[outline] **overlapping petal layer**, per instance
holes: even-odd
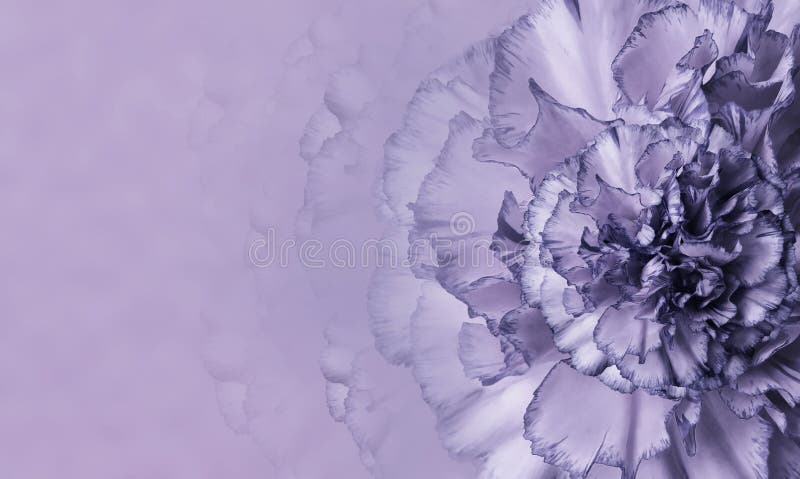
[[[784,2],[707,0],[677,1],[540,0],[506,32],[471,49],[460,60],[424,81],[408,106],[402,128],[387,141],[380,197],[386,216],[386,236],[407,251],[410,268],[381,267],[371,278],[369,297],[370,324],[377,348],[390,363],[408,366],[434,414],[441,441],[452,454],[478,464],[480,477],[512,478],[573,477],[797,477],[796,440],[800,435],[800,364],[797,264],[795,258],[800,168],[800,100],[796,101],[800,12]]]

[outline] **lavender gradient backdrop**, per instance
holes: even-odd
[[[303,267],[254,268],[247,259],[248,244],[270,227],[282,238],[292,238],[303,199],[307,168],[297,149],[306,122],[320,104],[330,73],[358,59],[364,48],[395,53],[404,40],[403,25],[420,13],[443,8],[459,12],[431,36],[413,41],[441,46],[416,66],[398,96],[409,98],[421,76],[523,11],[509,7],[493,20],[471,15],[468,6],[482,2],[387,0],[80,1],[71,3],[10,0],[0,5],[0,56],[5,66],[0,94],[1,213],[4,221],[1,355],[0,424],[0,477],[36,479],[366,478],[349,431],[329,417],[320,365],[327,306],[316,304]]]
[[[290,235],[302,198],[306,167],[297,154],[297,141],[307,118],[320,99],[327,67],[319,65],[317,76],[287,80],[284,57],[291,42],[304,34],[317,18],[331,17],[341,6],[323,0],[213,1],[113,1],[47,2],[11,0],[0,5],[0,57],[5,65],[0,99],[1,207],[4,224],[2,307],[0,421],[0,478],[183,478],[364,477],[348,432],[328,418],[318,361],[322,338],[314,316],[292,308],[312,308],[301,271],[253,273],[246,260],[246,243],[254,225],[269,224]],[[278,394],[255,403],[265,421],[246,430],[228,414],[217,390],[226,386],[213,375],[232,368],[249,368],[268,393],[280,381],[295,397]],[[274,95],[284,81],[294,82],[298,96]],[[273,116],[278,108],[283,114],[278,124]]]
[[[390,477],[473,477],[475,467],[451,458],[436,438],[435,419],[407,370],[388,365],[371,347],[374,340],[365,321],[368,268],[313,274],[295,258],[287,264],[257,267],[250,256],[252,245],[272,230],[279,241],[352,227],[356,240],[381,232],[370,205],[363,199],[382,159],[383,140],[402,125],[403,112],[421,80],[477,42],[500,32],[539,0],[81,0],[77,2],[0,1],[0,58],[5,66],[0,94],[0,208],[5,228],[0,264],[5,278],[0,293],[0,479],[304,479],[369,477],[350,431],[329,414],[320,359],[326,352],[326,334],[356,350],[366,344],[371,351],[364,355],[376,391],[398,390],[388,411],[403,410],[382,453]],[[341,177],[327,174],[325,154],[302,158],[299,145],[311,116],[318,112],[335,73],[353,64],[380,88],[362,97],[374,107],[355,122],[366,138],[352,192],[338,222],[325,223],[328,205],[310,198],[306,185],[322,177],[321,196]],[[348,87],[334,93],[361,99],[358,88]]]

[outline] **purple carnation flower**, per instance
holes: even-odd
[[[479,44],[423,82],[407,108],[403,125],[386,143],[380,197],[390,238],[409,247],[413,268],[380,267],[372,277],[369,295],[370,325],[378,351],[392,364],[409,366],[437,420],[438,435],[451,454],[473,460],[484,478],[592,477],[655,478],[691,477],[800,478],[800,325],[796,230],[800,221],[800,100],[795,101],[800,79],[800,10],[788,1],[542,0],[505,32]],[[490,242],[493,256],[473,255]]]

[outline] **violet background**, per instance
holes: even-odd
[[[304,123],[321,98],[327,66],[301,80],[306,96],[274,95],[286,78],[284,58],[290,43],[340,6],[324,0],[198,1],[173,0],[48,2],[10,0],[0,4],[0,58],[4,67],[0,92],[0,216],[3,222],[2,286],[0,293],[0,478],[194,478],[365,477],[348,432],[328,418],[318,361],[322,341],[320,324],[299,308],[311,308],[301,271],[255,272],[246,263],[246,244],[255,224],[269,224],[290,235],[302,200],[306,167],[295,151]],[[262,422],[244,428],[228,415],[218,393],[227,370],[258,368],[269,400],[256,401]],[[280,132],[274,125],[275,111],[281,111]]]
[[[525,0],[504,0],[502,10],[485,0],[81,0],[74,2],[7,0],[0,2],[0,184],[0,217],[3,222],[0,301],[0,462],[1,478],[48,479],[367,478],[349,431],[329,416],[319,361],[325,342],[323,331],[336,304],[322,304],[310,289],[308,272],[294,262],[289,268],[253,268],[248,259],[248,246],[272,227],[280,239],[292,238],[303,202],[307,168],[297,146],[309,118],[320,106],[330,74],[366,56],[397,55],[406,47],[425,56],[405,55],[408,77],[396,79],[395,98],[409,98],[424,75],[525,12]],[[420,416],[403,421],[410,432],[419,426],[434,444],[433,417],[420,399]],[[430,450],[431,458],[445,458],[443,450]],[[422,469],[427,457],[414,457]]]

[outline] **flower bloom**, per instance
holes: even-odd
[[[480,43],[422,83],[408,107],[402,127],[386,142],[380,197],[391,238],[408,246],[433,237],[427,257],[416,257],[413,269],[380,268],[373,275],[369,294],[370,324],[378,351],[392,364],[409,366],[436,418],[439,437],[452,454],[472,459],[486,478],[584,477],[663,478],[686,477],[800,478],[800,325],[796,230],[800,221],[800,100],[795,101],[800,80],[800,11],[789,2],[702,0],[542,0],[503,34]],[[490,242],[495,256],[475,258],[472,252]],[[458,214],[471,218],[468,230],[453,227]]]

